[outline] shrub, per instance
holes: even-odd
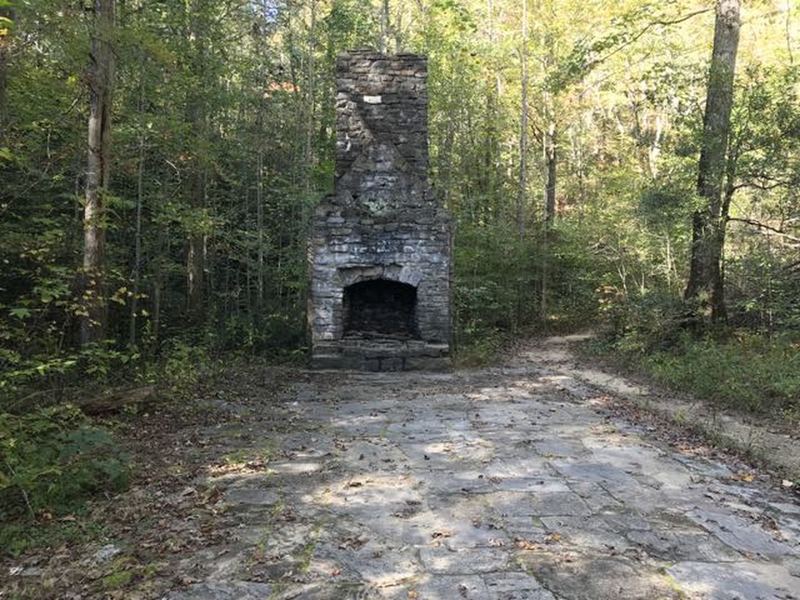
[[[800,344],[790,338],[776,338],[740,331],[721,337],[696,338],[688,332],[678,333],[667,347],[660,348],[652,343],[656,332],[644,333],[640,330],[632,330],[629,334],[592,344],[591,352],[612,356],[617,361],[624,362],[648,374],[658,382],[701,399],[709,400],[720,407],[796,420],[800,417]]]
[[[92,425],[79,409],[70,405],[40,409],[22,416],[0,412],[0,518],[6,519],[20,516],[27,512],[33,515],[42,511],[63,514],[78,509],[89,496],[97,493],[119,491],[127,485],[129,471],[126,457],[116,447],[108,431]]]
[[[718,340],[710,337],[698,340],[685,336],[678,347],[672,351],[655,353],[643,359],[644,368],[661,381],[673,387],[713,401],[724,407],[758,413],[767,413],[777,416],[782,413],[788,416],[797,416],[800,405],[800,355],[796,344],[789,340],[771,339],[759,335],[742,333],[725,340]]]
[[[221,364],[212,358],[207,347],[200,343],[190,343],[174,337],[163,344],[159,356],[143,365],[138,375],[138,380],[145,383],[157,385],[160,389],[169,391],[174,398],[184,398],[200,380],[203,375],[208,373]]]
[[[501,330],[488,327],[482,327],[474,323],[464,324],[456,331],[456,363],[462,367],[471,367],[482,366],[491,361],[500,350],[506,337]]]

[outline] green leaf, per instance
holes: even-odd
[[[21,307],[10,309],[9,313],[13,316],[22,319],[24,319],[31,316],[32,313],[29,309]]]

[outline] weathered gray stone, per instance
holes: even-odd
[[[122,552],[120,548],[113,544],[106,544],[94,553],[92,559],[94,563],[99,564],[107,563],[110,560]]]
[[[508,553],[500,548],[485,548],[479,547],[455,549],[450,548],[445,545],[435,547],[428,547],[420,549],[420,560],[427,571],[434,574],[463,574],[486,573],[506,569],[509,565]]]
[[[410,357],[405,360],[405,365],[407,370],[444,370],[450,367],[450,362],[448,358],[442,357],[435,358],[429,357]]]
[[[531,552],[524,555],[520,560],[527,568],[528,572],[543,584],[546,588],[559,596],[571,600],[677,600],[686,596],[674,588],[666,577],[660,577],[643,569],[637,562],[623,557],[590,556],[582,555],[565,560],[561,553],[543,552]]]
[[[261,600],[272,597],[274,586],[268,584],[239,581],[232,582],[207,582],[193,584],[182,590],[174,591],[167,596],[167,600]]]
[[[790,553],[791,549],[784,543],[775,539],[773,535],[763,529],[756,523],[745,520],[732,514],[698,509],[687,513],[687,516],[728,545],[738,551],[757,554],[764,556],[782,556]]]
[[[341,56],[337,62],[335,193],[323,200],[315,212],[310,243],[311,281],[308,319],[312,341],[312,365],[317,368],[350,368],[378,371],[446,368],[450,337],[450,218],[428,184],[427,101],[425,90],[427,67],[425,58],[413,55],[386,56],[369,52],[356,52]],[[392,341],[378,350],[374,340]]]
[[[587,505],[578,495],[571,493],[546,493],[544,494],[535,494],[532,499],[532,508],[534,515],[541,516],[556,516],[560,515],[569,516],[585,516],[591,514],[591,511]]]
[[[786,600],[800,597],[800,578],[792,577],[782,566],[752,563],[730,563],[682,562],[668,569],[668,573],[679,583],[680,589],[686,592],[701,595],[705,600]]]
[[[484,580],[488,594],[487,598],[495,600],[554,600],[555,598],[552,593],[544,589],[536,579],[527,573],[519,572],[503,572],[484,575]]]
[[[498,489],[506,491],[529,492],[536,493],[537,503],[546,502],[546,497],[552,494],[568,494],[568,488],[564,482],[547,476],[532,477],[520,477],[500,478],[496,483]],[[557,514],[565,514],[563,513],[554,513]]]
[[[409,598],[418,598],[422,600],[469,599],[480,600],[491,597],[484,582],[479,576],[461,575],[436,575],[422,578],[419,583],[410,586],[405,595],[401,597],[405,600]]]
[[[670,561],[683,560],[689,560],[715,562],[728,562],[740,559],[741,555],[712,536],[704,532],[660,530],[645,531],[641,530],[635,530],[627,533],[627,539],[632,543],[645,549],[649,555]]]

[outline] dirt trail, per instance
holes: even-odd
[[[274,382],[266,375],[248,382],[230,380],[241,392],[215,398],[231,418],[191,430],[192,456],[199,458],[193,479],[161,497],[166,517],[140,518],[141,527],[176,529],[175,514],[187,535],[175,549],[158,549],[159,564],[150,580],[139,572],[117,598],[166,597],[172,600],[252,599],[404,599],[451,600],[460,598],[512,600],[800,599],[800,502],[742,465],[699,451],[680,451],[659,440],[648,426],[629,422],[609,408],[608,397],[570,371],[575,363],[568,354],[556,361],[553,352],[567,352],[561,340],[520,353],[501,367],[450,373],[370,373],[302,372],[274,399]],[[130,532],[106,541],[139,564],[157,562]],[[144,485],[122,500],[133,505],[153,490]],[[175,445],[187,444],[185,434]]]
[[[800,431],[787,432],[785,427],[780,427],[761,418],[717,410],[707,402],[688,398],[632,382],[621,376],[596,367],[576,357],[570,348],[573,343],[590,339],[590,334],[547,338],[520,353],[520,359],[551,368],[629,401],[638,407],[680,423],[687,423],[717,442],[758,459],[792,479],[800,480]]]

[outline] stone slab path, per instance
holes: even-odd
[[[238,439],[244,467],[233,469],[211,469],[200,483],[221,491],[228,523],[234,523],[222,544],[186,557],[184,566],[200,579],[167,595],[170,600],[250,599],[512,599],[548,600],[703,599],[800,600],[800,507],[796,497],[740,474],[738,468],[697,454],[682,453],[653,438],[646,428],[612,416],[599,392],[556,369],[519,358],[502,368],[442,374],[314,372],[299,378],[279,402],[258,406],[264,425],[257,420],[244,438],[239,425],[227,432],[225,425],[208,430],[211,437]]]

